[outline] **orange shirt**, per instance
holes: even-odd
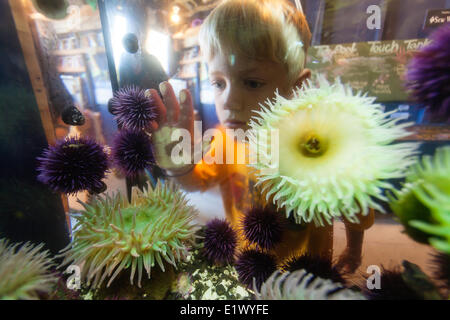
[[[227,219],[240,235],[239,247],[252,247],[240,233],[241,227],[241,221],[245,214],[254,204],[264,202],[260,193],[255,188],[256,180],[252,169],[236,156],[244,152],[248,157],[248,147],[247,143],[241,143],[226,135],[225,128],[220,126],[216,128],[221,134],[213,139],[210,150],[194,168],[194,172],[200,182],[199,189],[205,190],[214,185],[219,183]],[[272,250],[280,263],[287,258],[304,254],[320,255],[331,260],[333,244],[333,226],[317,227],[313,223],[303,224],[296,224],[289,220],[281,242]],[[369,215],[360,217],[360,224],[355,224],[345,221],[346,226],[355,230],[365,230],[373,224],[374,215],[371,211]],[[227,152],[233,150],[234,156],[234,164],[226,164]],[[211,158],[222,159],[222,164],[212,163]],[[225,140],[222,144],[220,136]]]

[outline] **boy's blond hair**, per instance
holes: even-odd
[[[209,59],[213,58],[218,51],[228,55],[239,53],[254,59],[268,59],[275,62],[282,63],[286,68],[290,82],[295,81],[304,67],[307,49],[310,43],[311,34],[304,15],[291,3],[286,0],[225,0],[213,10],[206,19],[201,28],[199,38],[200,45],[204,58]]]

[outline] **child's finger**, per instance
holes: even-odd
[[[169,82],[165,81],[159,85],[161,93],[162,93],[164,105],[166,106],[167,114],[167,119],[168,123],[174,124],[178,121],[179,113],[179,105],[175,95],[172,87]]]
[[[193,100],[189,90],[184,89],[180,91],[179,101],[180,99],[180,109],[179,120],[176,126],[187,129],[192,133],[193,132],[194,118]]]
[[[167,119],[166,116],[166,112],[167,114],[166,108],[160,97],[158,92],[154,89],[148,89],[145,91],[145,95],[153,100],[155,105],[157,109],[157,115],[158,113],[157,121],[160,126],[165,123]]]

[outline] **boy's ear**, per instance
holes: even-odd
[[[295,82],[293,86],[293,88],[299,87],[300,89],[302,86],[303,82],[310,78],[311,77],[311,73],[310,69],[306,68],[305,69],[304,68]]]

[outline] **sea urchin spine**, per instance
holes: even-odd
[[[49,146],[44,152],[42,156],[37,158],[40,163],[37,169],[40,173],[38,176],[38,180],[48,185],[55,191],[71,194],[84,190],[94,191],[101,189],[104,185],[102,181],[105,178],[108,167],[108,159],[103,147],[91,139],[82,137],[70,137],[63,140],[58,140],[54,146]]]
[[[324,258],[320,256],[306,254],[301,256],[288,259],[283,265],[281,269],[288,272],[293,272],[299,270],[304,270],[324,279],[329,279],[335,282],[346,283],[339,271],[332,265],[332,261]]]
[[[205,230],[204,247],[204,251],[207,258],[211,261],[217,264],[224,264],[233,262],[234,257],[234,253],[237,243],[237,236],[235,232],[227,221],[216,218],[207,223]]]
[[[144,90],[135,86],[130,86],[119,89],[111,100],[111,112],[114,114],[119,126],[133,130],[151,129],[151,124],[157,117],[157,109],[151,97],[147,97]]]
[[[267,280],[273,272],[275,272],[277,267],[275,257],[267,253],[260,252],[253,249],[244,250],[239,256],[235,265],[235,268],[238,273],[240,281],[245,285],[249,286],[255,285],[257,290],[259,290],[263,282]]]
[[[433,120],[443,122],[450,120],[450,23],[447,23],[431,34],[432,42],[418,51],[408,64],[408,69],[406,75],[407,80],[406,84],[415,100],[428,106],[431,112]]]
[[[128,176],[131,177],[135,176],[155,162],[153,157],[152,148],[149,136],[143,131],[135,131],[126,129],[122,129],[117,135],[114,141],[112,149],[112,157],[116,166]]]
[[[243,219],[242,224],[243,234],[249,241],[257,244],[261,248],[267,250],[272,249],[275,245],[281,241],[283,230],[283,215],[275,210],[272,210],[268,207],[254,207],[247,212]]]

